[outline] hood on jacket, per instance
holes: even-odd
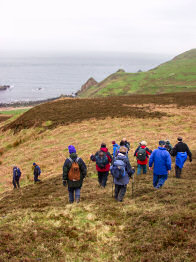
[[[164,147],[158,147],[158,149],[162,150],[166,150],[166,148]]]
[[[108,152],[108,149],[106,148],[100,148],[100,150],[106,153]]]

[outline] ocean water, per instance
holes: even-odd
[[[0,57],[0,85],[9,85],[12,87],[4,91],[0,91],[0,103],[10,103],[22,101],[32,101],[43,100],[60,96],[61,95],[68,95],[75,94],[88,79],[92,76],[97,82],[101,81],[106,77],[121,68],[128,72],[136,72],[139,70],[146,71],[172,58],[168,55],[132,54],[110,54],[100,53],[98,54],[81,54],[50,56],[30,56],[20,57],[18,56]]]

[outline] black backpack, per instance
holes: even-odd
[[[96,162],[97,166],[101,169],[104,169],[109,162],[105,152],[101,151],[99,151],[97,156],[96,157]]]
[[[144,148],[140,147],[137,153],[137,159],[140,161],[145,161],[146,159],[146,148]]]

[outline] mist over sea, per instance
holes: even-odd
[[[15,56],[0,56],[0,85],[9,85],[12,87],[5,91],[0,91],[0,103],[11,103],[23,101],[32,101],[43,100],[60,96],[61,95],[68,95],[75,94],[88,79],[92,77],[99,82],[109,75],[115,72],[119,69],[123,69],[127,72],[135,73],[139,70],[145,71],[153,68],[166,61],[171,59],[172,57],[168,55],[132,54],[108,53],[97,53],[95,54],[82,54],[50,56],[27,56],[23,57]]]

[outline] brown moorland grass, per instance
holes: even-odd
[[[25,128],[38,127],[42,126],[44,128],[53,128],[60,125],[70,124],[74,122],[80,122],[84,120],[88,120],[93,118],[97,119],[104,119],[108,117],[115,118],[122,118],[126,117],[139,118],[159,118],[166,115],[166,114],[162,112],[150,111],[146,108],[141,106],[139,109],[133,105],[142,105],[151,103],[161,105],[176,104],[178,107],[196,105],[196,92],[192,93],[183,93],[156,95],[136,95],[116,97],[83,99],[69,99],[59,100],[39,105],[31,109],[13,122],[6,125],[3,129],[5,130],[12,129],[16,132]],[[132,105],[130,107],[125,105]]]
[[[0,157],[2,162],[0,170],[1,187],[0,202],[0,261],[148,261],[164,261],[168,262],[195,261],[196,236],[195,229],[196,214],[195,209],[196,150],[195,135],[194,131],[196,127],[196,109],[195,105],[180,106],[176,104],[159,105],[152,103],[145,103],[140,107],[145,107],[150,113],[155,112],[165,113],[159,118],[136,118],[131,115],[126,117],[84,120],[79,123],[74,123],[67,125],[59,125],[53,129],[44,129],[40,127],[24,129],[17,133],[12,130],[0,131],[2,153]],[[182,179],[178,180],[174,177],[174,165],[171,173],[164,187],[159,191],[154,190],[152,186],[152,173],[150,172],[145,176],[135,177],[134,190],[134,198],[132,198],[131,185],[130,181],[124,203],[116,203],[112,197],[112,180],[110,175],[107,188],[103,190],[97,187],[97,177],[94,164],[90,163],[86,180],[82,189],[82,200],[80,204],[68,205],[68,192],[62,185],[61,176],[63,162],[68,153],[65,149],[70,144],[74,144],[79,155],[88,163],[89,155],[97,150],[101,142],[105,140],[111,152],[112,147],[111,140],[120,141],[121,137],[126,137],[131,143],[130,160],[132,165],[136,167],[136,162],[133,156],[134,150],[137,146],[139,141],[146,140],[150,148],[156,148],[158,139],[170,139],[171,143],[175,144],[177,135],[182,135],[185,141],[193,152],[193,163],[186,162],[183,172]],[[20,166],[22,171],[21,190],[11,191],[12,163]],[[36,160],[42,169],[42,184],[32,185],[33,179],[31,165]],[[135,108],[140,105],[132,103]],[[44,123],[50,119],[45,118]],[[127,106],[127,102],[123,102]]]

